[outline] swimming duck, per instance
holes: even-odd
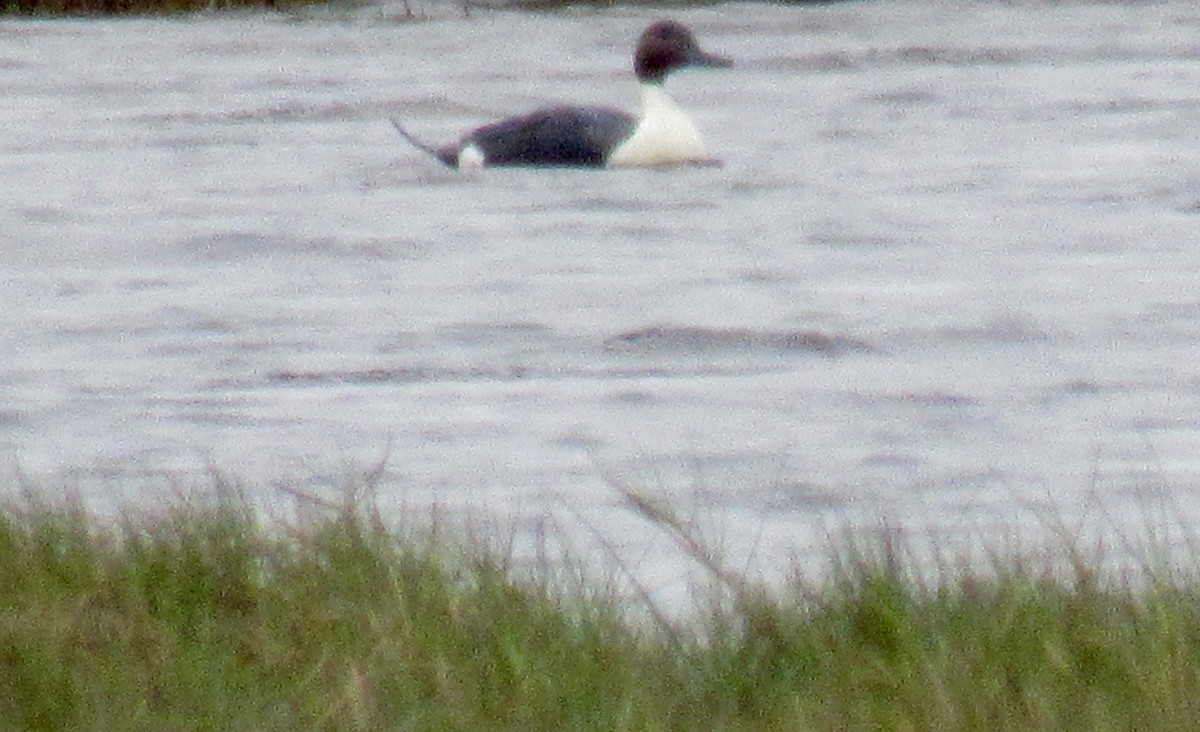
[[[621,110],[596,106],[550,106],[474,129],[457,142],[435,148],[420,141],[393,119],[393,124],[410,143],[433,155],[448,166],[467,169],[495,166],[649,167],[693,163],[712,163],[701,136],[688,116],[662,89],[670,72],[687,67],[730,67],[731,59],[702,50],[691,31],[679,21],[658,20],[647,27],[641,35],[634,54],[634,67],[640,87],[641,113],[637,117]]]

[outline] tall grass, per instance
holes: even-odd
[[[996,552],[984,566],[944,563],[932,571],[913,560],[903,540],[842,537],[829,546],[830,573],[818,581],[800,579],[774,591],[728,569],[669,508],[627,491],[629,504],[712,574],[712,603],[687,619],[638,625],[615,593],[552,571],[518,572],[504,553],[439,533],[390,527],[368,504],[356,501],[268,527],[246,503],[227,493],[153,513],[126,512],[119,520],[101,521],[75,505],[25,498],[0,512],[0,730],[795,730],[1145,730],[1194,728],[1200,715],[1200,581],[1146,563],[1136,577],[1109,575],[1075,547],[1065,546],[1052,564]]]

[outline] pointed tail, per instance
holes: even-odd
[[[455,163],[456,151],[449,147],[437,148],[421,140],[410,133],[402,126],[398,120],[394,118],[389,118],[392,124],[402,137],[416,148],[429,154],[435,157],[444,164],[451,167],[455,167]]]

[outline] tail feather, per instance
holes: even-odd
[[[413,135],[404,128],[396,118],[389,118],[392,124],[402,137],[416,148],[433,156],[446,165],[451,167],[455,166],[456,151],[449,147],[445,147],[437,148],[421,140]]]

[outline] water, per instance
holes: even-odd
[[[1134,524],[1160,507],[1183,524],[1194,524],[1200,457],[1200,146],[1200,8],[1183,1],[1142,4],[890,2],[790,7],[738,3],[680,12],[708,49],[737,58],[735,70],[681,73],[668,88],[694,116],[725,167],[659,171],[491,171],[469,176],[442,169],[396,136],[389,115],[434,141],[550,99],[634,106],[627,54],[650,14],[638,9],[529,15],[422,5],[428,22],[406,23],[399,5],[296,17],[240,15],[171,20],[0,21],[0,222],[5,277],[0,285],[0,453],[11,470],[81,491],[91,501],[167,494],[214,468],[239,477],[270,502],[277,481],[312,485],[387,461],[379,504],[399,512],[435,503],[536,531],[550,524],[577,548],[603,536],[651,586],[677,581],[679,566],[658,535],[620,505],[616,483],[695,508],[733,556],[753,555],[766,567],[819,545],[829,525],[897,525],[950,544],[1040,531],[1048,514],[1101,531]]]

